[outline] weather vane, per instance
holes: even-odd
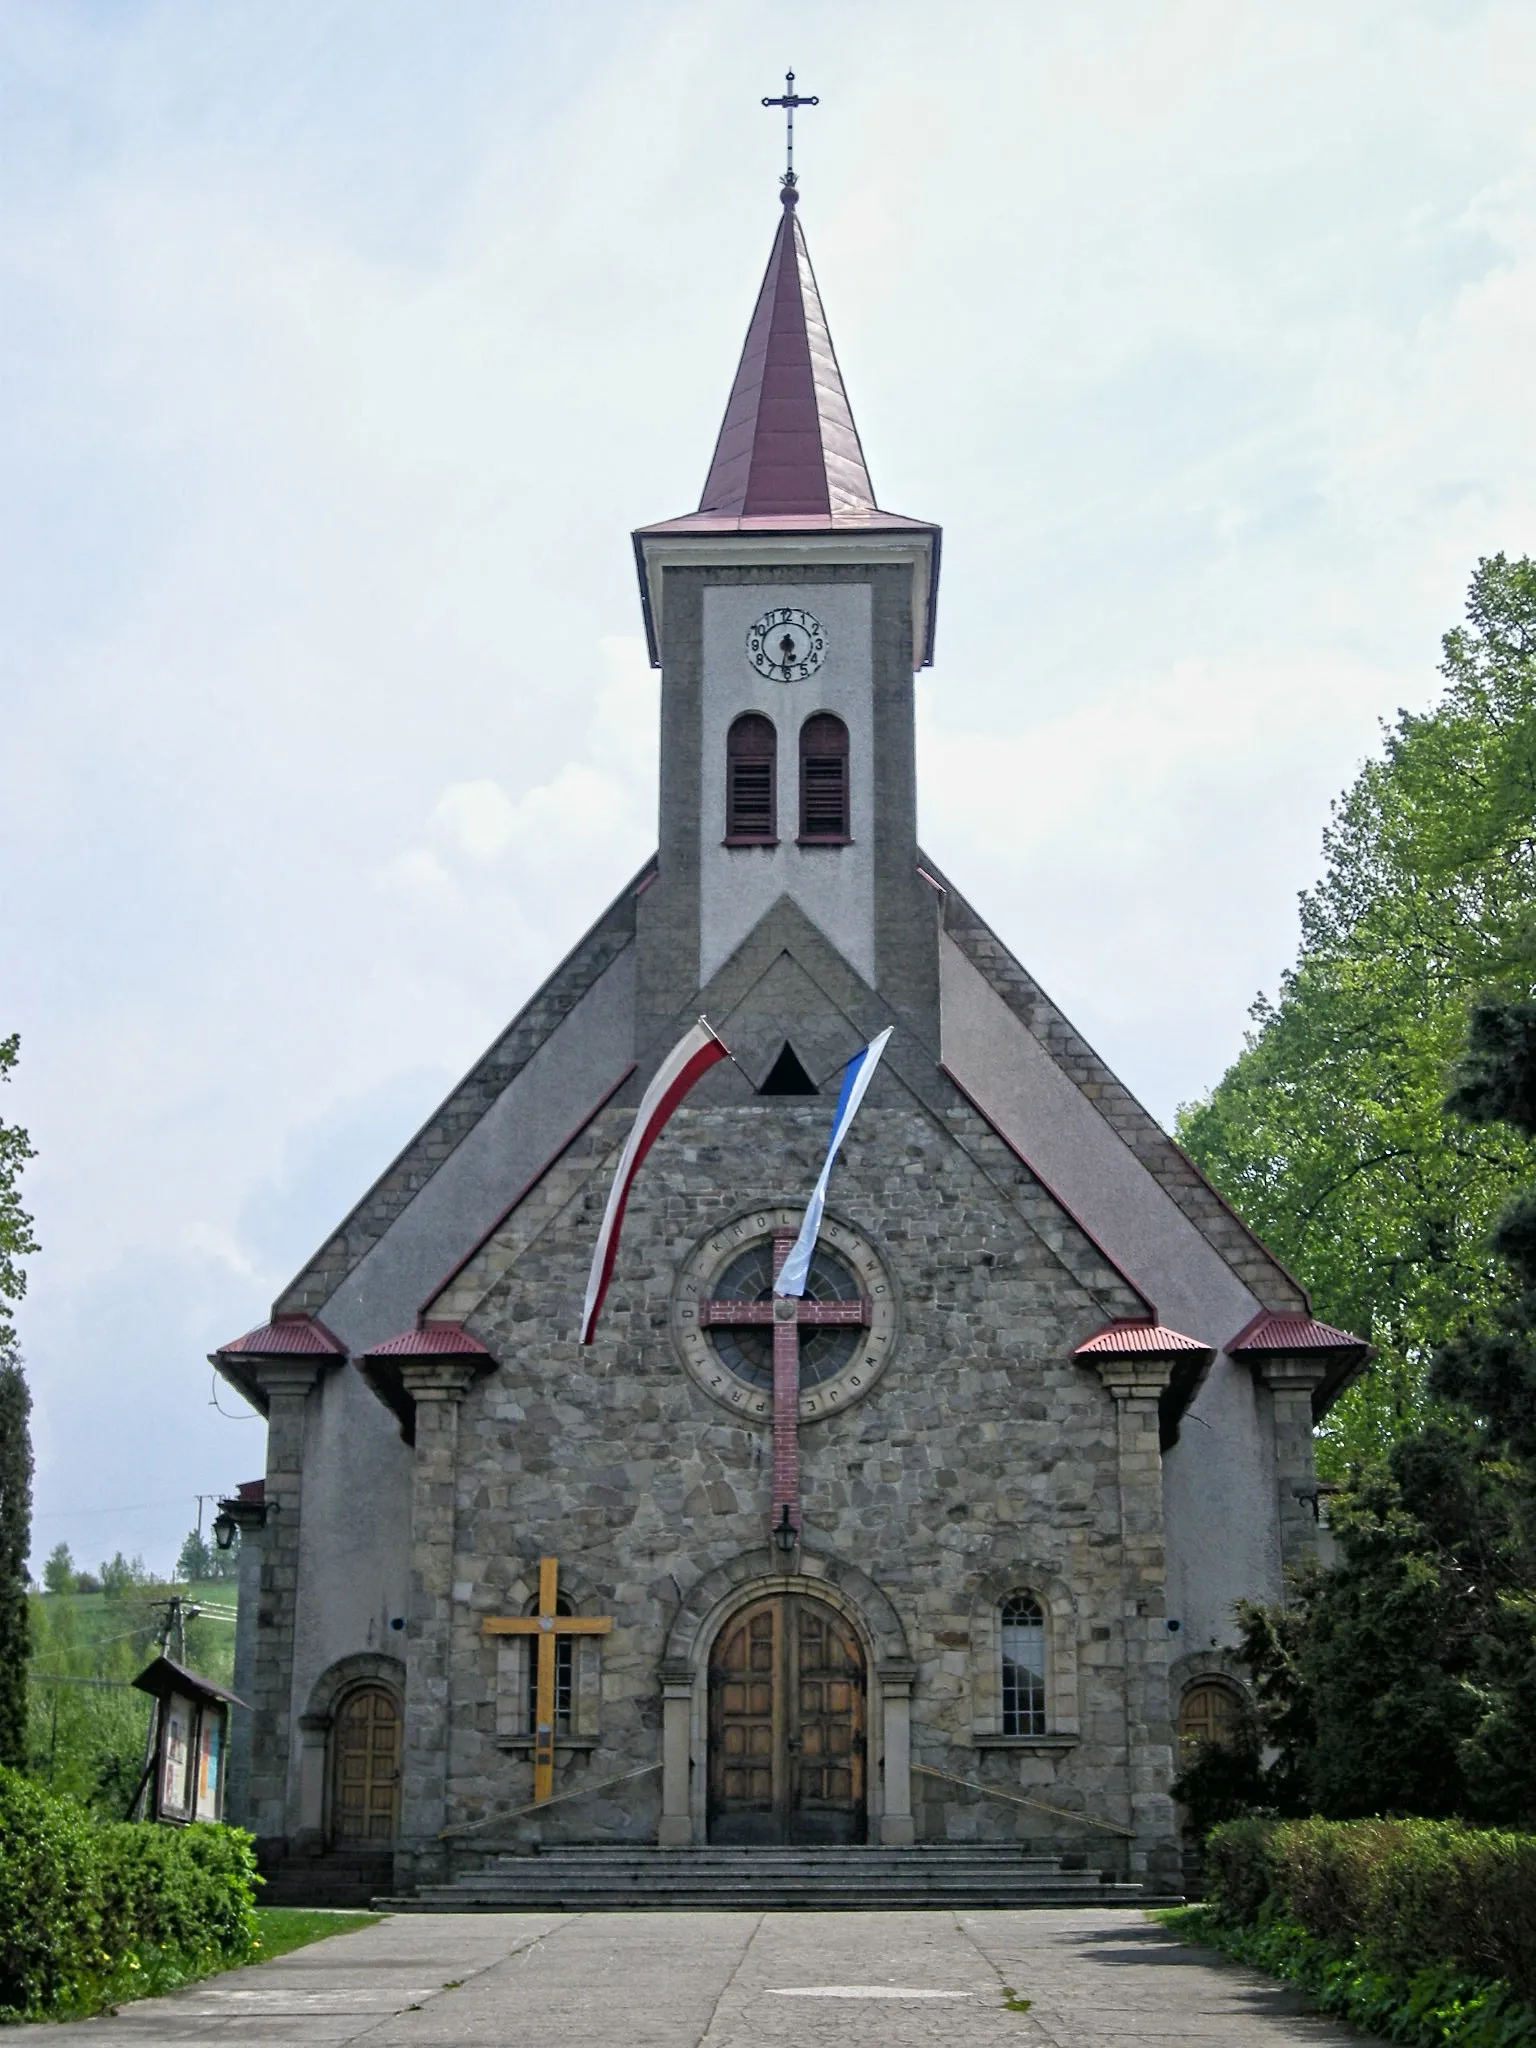
[[[819,105],[818,96],[798,96],[794,90],[794,74],[792,70],[786,73],[786,93],[779,97],[763,97],[761,104],[765,107],[782,107],[786,114],[786,172],[782,181],[785,186],[792,189],[796,183],[793,165],[794,112],[797,107]]]

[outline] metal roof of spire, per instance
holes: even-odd
[[[633,534],[650,659],[659,664],[662,573],[667,548],[771,536],[867,540],[871,546],[918,561],[914,601],[914,666],[932,662],[941,533],[935,524],[884,510],[877,506],[797,214],[798,192],[791,172],[781,181],[781,218],[697,512],[639,527]]]
[[[867,515],[877,508],[797,213],[798,192],[790,177],[781,185],[782,217],[750,326],[698,512],[746,518],[794,515]]]

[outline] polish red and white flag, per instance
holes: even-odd
[[[581,1335],[581,1345],[590,1345],[610,1281],[629,1192],[641,1164],[677,1106],[706,1072],[730,1053],[702,1016],[663,1061],[645,1092],[616,1169],[593,1256],[584,1305]]]

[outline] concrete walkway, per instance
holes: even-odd
[[[1138,1911],[1089,1909],[1057,1912],[669,1913],[402,1916],[94,2021],[49,2028],[47,2044],[268,2044],[268,2048],[324,2048],[350,2042],[380,2048],[728,2048],[836,2043],[842,2048],[1119,2048],[1119,2044],[1244,2048],[1358,2042],[1351,2030],[1306,2015],[1290,1991],[1172,1940]],[[1027,2012],[1008,2008],[1008,1993],[1032,2001]]]

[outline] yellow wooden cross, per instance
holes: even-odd
[[[535,1803],[550,1799],[553,1791],[556,1699],[556,1639],[559,1634],[604,1635],[614,1627],[612,1617],[560,1615],[557,1611],[558,1587],[558,1561],[553,1555],[540,1558],[538,1610],[534,1615],[485,1618],[482,1631],[489,1635],[532,1635],[537,1638],[533,1790]]]

